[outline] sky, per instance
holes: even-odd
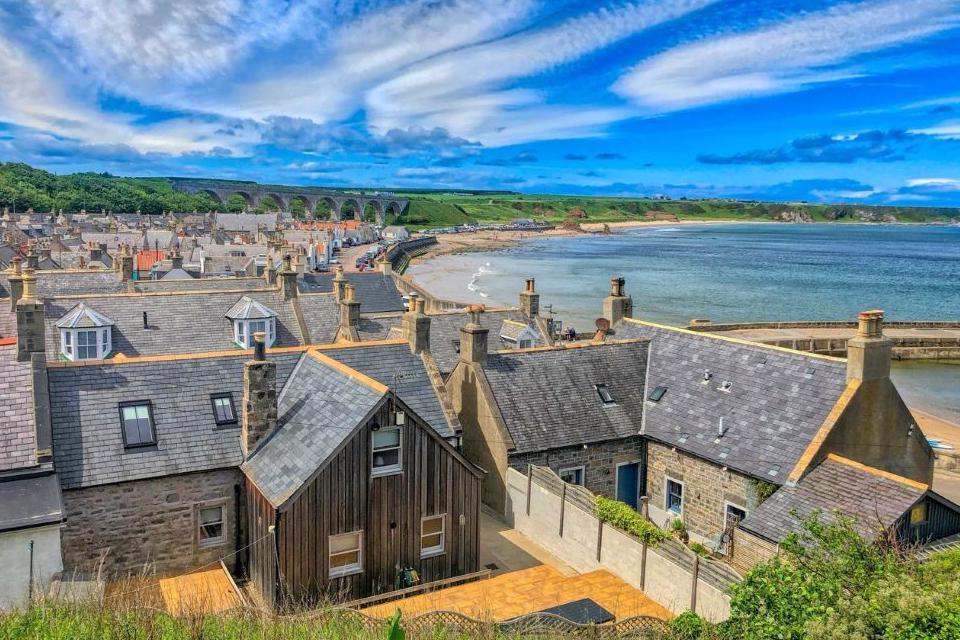
[[[619,196],[720,197],[772,200],[960,207],[960,0],[868,0],[856,2],[753,0],[566,1],[562,0],[204,0],[0,0],[0,161],[19,161],[60,173],[95,171],[119,175],[208,177],[333,187],[482,189]]]

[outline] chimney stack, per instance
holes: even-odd
[[[412,292],[409,298],[409,311],[403,316],[403,330],[404,336],[408,341],[412,352],[416,354],[430,350],[430,330],[431,318],[425,314],[425,300],[419,298],[416,293]]]
[[[23,292],[22,275],[22,258],[17,256],[12,259],[10,268],[8,270],[8,285],[10,296],[11,306],[10,311],[15,313],[18,302],[22,296]]]
[[[539,295],[535,289],[535,282],[534,278],[527,278],[525,282],[525,289],[520,293],[519,300],[519,305],[522,312],[528,319],[532,319],[539,314]]]
[[[346,292],[347,281],[344,274],[344,270],[342,265],[336,265],[335,274],[333,279],[334,289],[337,302],[341,302],[344,300]]]
[[[297,272],[292,268],[291,255],[287,254],[283,256],[282,264],[282,268],[279,274],[280,278],[280,286],[285,300],[289,300],[298,296],[297,278]]]
[[[293,266],[294,270],[299,277],[306,273],[307,261],[306,253],[304,248],[301,244],[294,259]]]
[[[632,318],[633,310],[633,305],[632,298],[626,295],[624,289],[625,280],[621,277],[616,277],[611,279],[611,291],[609,296],[604,299],[603,304],[603,317],[609,321],[611,326],[615,326],[618,322],[624,318]]]
[[[30,241],[28,245],[28,250],[27,257],[26,268],[35,270],[39,268],[39,257],[36,250],[36,246],[35,241]]]
[[[345,284],[345,294],[344,298],[340,303],[340,330],[339,337],[343,340],[351,342],[360,342],[358,329],[360,314],[360,302],[355,299],[355,289],[351,284]]]
[[[467,363],[485,364],[487,357],[488,334],[490,330],[480,325],[480,315],[484,310],[483,305],[471,305],[468,309],[471,315],[471,321],[460,330],[460,361]]]
[[[275,285],[277,280],[277,272],[275,268],[273,253],[272,251],[268,253],[264,270],[264,275],[268,284]]]
[[[91,241],[88,246],[88,250],[90,255],[90,262],[96,262],[101,261],[102,257],[102,251],[99,245]]]
[[[383,275],[388,276],[392,274],[392,263],[384,255],[377,261],[377,265],[380,271]]]
[[[859,312],[858,319],[858,328],[856,336],[847,342],[847,368],[846,377],[847,381],[856,380],[865,381],[889,378],[892,342],[883,336],[883,321],[884,313],[881,309]]]
[[[172,248],[170,257],[171,261],[171,269],[182,269],[183,265],[183,259],[180,250],[179,245]]]
[[[125,243],[121,248],[120,257],[120,268],[123,281],[130,282],[133,280],[134,270],[134,256],[131,247]]]
[[[241,445],[244,457],[248,458],[260,442],[276,428],[278,415],[276,385],[276,365],[265,358],[265,334],[257,331],[254,335],[255,345],[253,358],[245,363],[243,378],[244,387],[243,398],[243,413],[241,431]]]
[[[31,360],[32,353],[45,353],[44,307],[42,301],[38,299],[36,272],[29,268],[24,270],[22,278],[23,292],[16,305],[17,337],[17,360],[22,362]]]

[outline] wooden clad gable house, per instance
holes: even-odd
[[[241,469],[245,476],[248,499],[249,575],[267,606],[308,604],[321,600],[348,600],[408,586],[401,581],[401,571],[414,568],[425,583],[478,570],[480,490],[483,472],[463,458],[450,444],[386,386],[321,353],[310,350],[298,364],[271,410],[269,362],[256,359],[247,363],[245,402],[247,412],[240,441],[247,455]]]

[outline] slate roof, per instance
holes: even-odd
[[[20,474],[0,478],[0,532],[63,522],[63,510],[60,489],[56,475],[49,470],[42,473]]]
[[[448,437],[456,435],[447,420],[441,406],[437,392],[430,380],[429,376],[421,358],[410,351],[409,345],[405,342],[401,344],[361,346],[344,348],[326,349],[321,351],[326,355],[376,380],[389,388],[413,411],[443,437]]]
[[[114,322],[91,308],[84,303],[80,303],[72,309],[54,324],[59,328],[86,328],[112,326]]]
[[[126,283],[122,281],[122,275],[119,271],[105,270],[65,271],[61,270],[36,272],[39,297],[61,296],[87,294],[119,293],[126,291]],[[7,274],[3,273],[0,276],[0,285],[8,291],[8,284]]]
[[[375,390],[306,353],[300,361],[278,400],[278,428],[261,443],[241,468],[275,508],[287,501],[366,420],[369,415],[384,401],[386,394]]]
[[[844,362],[672,328],[624,320],[615,327],[614,339],[646,337],[651,339],[648,389],[667,387],[660,402],[646,402],[644,432],[646,436],[751,476],[782,485],[846,387]],[[717,437],[720,418],[724,419],[725,435]],[[724,380],[731,383],[728,391],[721,390]],[[704,382],[704,371],[711,372],[711,380]]]
[[[361,302],[361,312],[366,313],[375,313],[397,311],[401,312],[405,310],[402,294],[397,288],[393,278],[379,273],[372,272],[368,273],[345,273],[348,282],[355,287],[355,298]],[[319,274],[305,274],[298,282],[299,291],[313,293],[324,293],[333,291],[333,273],[321,273]]]
[[[339,325],[339,307],[333,294],[299,294],[297,299],[310,336],[310,341],[314,344],[328,344],[335,341]]]
[[[136,290],[146,292],[172,292],[210,290],[275,290],[277,286],[268,284],[264,278],[254,277],[204,277],[193,279],[189,281],[141,280],[136,282]],[[250,258],[243,258],[244,261]]]
[[[5,471],[36,466],[36,436],[34,414],[33,379],[31,362],[16,362],[16,344],[0,346],[0,471]]]
[[[217,227],[228,231],[244,231],[255,232],[259,226],[264,226],[268,231],[273,231],[277,225],[277,216],[268,214],[248,214],[218,213],[216,216],[216,223]]]
[[[643,410],[644,380],[649,345],[645,340],[615,344],[591,345],[574,348],[491,353],[484,368],[497,405],[515,446],[515,453],[531,452],[634,436],[640,433]],[[603,402],[596,388],[599,384],[606,384],[614,402],[609,404]]]
[[[431,320],[430,333],[430,350],[444,376],[448,375],[454,368],[459,358],[458,347],[453,344],[455,340],[459,345],[460,335],[460,329],[470,321],[470,316],[467,311],[460,312],[433,314],[429,316]],[[480,316],[480,325],[491,329],[488,338],[488,352],[494,352],[501,348],[498,337],[503,320],[510,319],[520,322],[526,323],[526,319],[518,309],[489,310]]]
[[[224,316],[241,297],[247,296],[277,312],[277,340],[274,346],[293,346],[302,344],[302,338],[292,305],[278,291],[240,292],[209,291],[172,295],[151,295],[137,294],[78,299],[66,297],[45,300],[46,342],[48,354],[60,353],[59,333],[54,323],[81,300],[115,322],[112,334],[113,351],[129,357],[136,356],[228,350],[234,348],[232,323]],[[143,327],[143,312],[147,312],[148,330]]]
[[[53,366],[48,369],[55,464],[65,489],[156,477],[165,475],[238,466],[242,460],[239,442],[240,427],[216,427],[210,400],[210,394],[230,392],[238,415],[242,412],[243,367],[248,355],[229,356],[75,366]],[[119,413],[119,402],[147,400],[151,403],[157,441],[157,446],[126,450],[123,445]],[[271,354],[267,358],[277,363],[277,386],[281,389],[302,353]]]
[[[371,316],[361,316],[357,328],[361,341],[384,340],[388,338],[393,327],[400,325],[402,321],[402,313]],[[363,309],[361,305],[361,313]]]
[[[778,543],[789,533],[798,529],[801,522],[816,510],[821,511],[824,518],[829,518],[835,509],[856,519],[855,527],[867,540],[875,537],[879,530],[891,526],[926,493],[926,487],[909,481],[899,481],[838,456],[831,455],[793,486],[783,486],[744,519],[739,526],[745,530]]]

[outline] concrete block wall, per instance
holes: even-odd
[[[228,568],[235,568],[235,486],[242,479],[236,468],[69,490],[63,492],[66,521],[62,534],[63,563],[65,571],[85,574],[96,571],[100,557],[104,558],[103,570],[113,575],[146,570],[166,574],[204,566],[225,557]],[[224,542],[220,545],[201,548],[199,544],[198,506],[225,505]]]
[[[648,547],[645,568],[642,560],[643,546],[639,541],[613,527],[603,524],[590,512],[584,510],[569,501],[564,505],[562,535],[560,531],[561,497],[535,481],[530,484],[530,513],[527,515],[527,476],[512,468],[507,471],[507,518],[515,528],[580,572],[607,569],[677,615],[690,608],[693,573],[676,563],[668,554],[654,547]],[[729,594],[700,578],[697,582],[697,613],[713,622],[729,618]],[[604,530],[600,539],[599,530],[602,525]]]
[[[13,531],[0,534],[0,590],[0,611],[23,607],[29,603],[31,572],[30,543],[33,542],[33,592],[34,596],[45,594],[51,581],[63,568],[61,554],[60,525],[47,526]]]

